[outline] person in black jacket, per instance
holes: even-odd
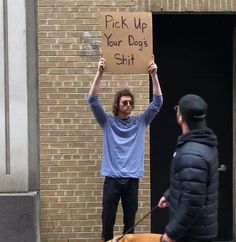
[[[170,185],[168,190],[164,194],[158,202],[158,207],[163,208],[168,207],[170,216],[162,240],[164,242],[210,242],[217,237],[218,227],[217,219],[218,199],[218,161],[217,138],[213,131],[207,127],[206,119],[207,109],[207,104],[200,96],[189,94],[182,97],[179,101],[178,106],[175,107],[176,112],[177,122],[181,127],[182,133],[178,140],[171,164]]]

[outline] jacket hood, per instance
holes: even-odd
[[[180,136],[179,136],[177,144],[177,147],[179,147],[183,145],[184,143],[189,142],[195,142],[203,144],[210,146],[217,146],[218,144],[217,138],[216,136],[211,129],[207,128],[203,128],[201,129],[196,129],[192,130],[187,133]]]

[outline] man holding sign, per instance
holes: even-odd
[[[106,64],[106,60],[101,56],[98,65],[98,69],[90,90],[88,98],[89,103],[96,120],[103,129],[103,152],[101,168],[101,173],[105,178],[103,190],[102,235],[102,240],[106,241],[113,239],[113,228],[115,223],[117,207],[120,199],[121,199],[124,215],[123,219],[124,223],[124,233],[135,224],[135,217],[138,207],[138,194],[139,178],[143,177],[144,167],[144,150],[145,132],[147,127],[151,122],[159,111],[163,102],[162,93],[157,74],[157,66],[153,59],[147,66],[147,72],[149,72],[152,80],[153,98],[152,102],[148,105],[145,111],[136,116],[130,116],[134,106],[134,95],[127,89],[121,90],[115,94],[113,106],[113,116],[105,112],[98,99],[100,85]],[[133,233],[134,231],[129,232]]]

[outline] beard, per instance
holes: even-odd
[[[120,108],[119,111],[120,114],[127,116],[131,114],[132,110],[132,108]]]
[[[131,114],[132,109],[130,108],[126,108],[122,110],[120,110],[121,113],[126,114]]]

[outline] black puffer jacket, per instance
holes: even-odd
[[[169,201],[170,219],[165,231],[172,240],[184,239],[212,239],[216,237],[218,228],[217,223],[218,191],[218,162],[217,139],[212,130],[205,128],[193,130],[179,137],[175,153],[174,152],[171,168],[170,183],[170,187],[164,194],[165,198]]]

